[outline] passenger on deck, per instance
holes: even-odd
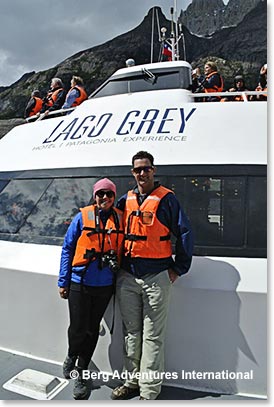
[[[74,378],[74,384],[73,395],[74,399],[88,399],[91,392],[91,382],[85,378],[85,371],[88,372],[88,367],[98,342],[100,322],[114,291],[115,274],[119,268],[118,261],[120,260],[124,237],[123,228],[122,212],[113,207],[116,193],[116,186],[111,180],[104,178],[96,182],[93,187],[94,203],[83,208],[73,219],[66,233],[62,250],[58,284],[60,297],[68,300],[70,323],[68,331],[68,353],[63,365],[63,374],[66,379]]]
[[[265,93],[254,97],[253,96],[252,100],[257,100],[266,101],[267,99],[267,64],[265,64],[261,67],[260,72],[258,85],[255,90],[258,91],[265,91]]]
[[[204,68],[204,75],[202,75],[199,66],[192,72],[193,83],[194,87],[193,89],[194,93],[198,93],[203,92],[207,93],[222,92],[224,87],[223,80],[221,76],[218,72],[217,67],[215,63],[211,61],[206,61]],[[211,102],[221,101],[221,96],[213,96],[204,98],[204,101]]]
[[[66,91],[64,90],[64,86],[62,80],[59,78],[53,78],[51,81],[51,87],[43,101],[43,105],[41,110],[40,113],[44,113],[44,116],[48,116],[49,112],[61,109],[64,103],[66,95]]]
[[[42,98],[40,96],[40,92],[39,90],[35,90],[31,93],[31,97],[29,100],[25,109],[24,117],[27,118],[36,115],[41,110],[43,102]]]
[[[118,200],[117,207],[124,212],[125,240],[122,267],[117,276],[116,290],[123,322],[124,336],[124,367],[126,375],[125,384],[114,389],[111,396],[112,400],[123,400],[131,398],[139,394],[141,400],[155,400],[160,393],[163,377],[159,377],[164,371],[164,344],[169,300],[172,284],[182,275],[186,274],[190,268],[192,256],[192,232],[187,218],[182,209],[173,191],[161,186],[154,178],[156,170],[153,156],[145,151],[140,151],[131,158],[133,167],[131,172],[135,179],[136,186]],[[175,259],[173,261],[171,235],[175,237]]]
[[[65,102],[61,108],[66,109],[80,105],[83,101],[87,99],[87,94],[84,88],[84,86],[82,78],[78,76],[73,76],[71,80],[71,87],[67,94]]]
[[[228,92],[241,92],[248,91],[248,89],[246,88],[244,79],[242,75],[237,75],[236,77],[235,75],[233,87],[228,90]],[[229,101],[244,101],[244,97],[241,95],[234,95],[236,96],[231,96],[225,97],[221,99],[222,102]]]

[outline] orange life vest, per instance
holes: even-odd
[[[124,233],[123,228],[123,215],[121,211],[115,208],[114,207],[112,213],[108,219],[104,228],[102,221],[99,218],[99,210],[97,205],[91,205],[80,209],[82,214],[83,228],[81,235],[78,239],[74,256],[72,263],[72,266],[79,266],[88,264],[90,262],[92,253],[97,254],[102,254],[107,252],[113,249],[118,256],[120,262],[123,246]]]
[[[220,76],[220,80],[221,84],[220,86],[215,85],[211,88],[204,88],[205,92],[205,93],[222,92],[224,87],[223,78],[215,71],[213,72],[212,72],[208,75],[207,75],[206,79],[208,79],[212,76],[216,74],[218,74]]]
[[[78,106],[79,105],[85,100],[88,98],[87,94],[84,89],[83,87],[77,85],[73,87],[69,90],[69,91],[67,95],[67,99],[71,89],[72,91],[75,87],[79,92],[79,95],[75,100],[71,106],[72,107]]]
[[[31,111],[30,110],[29,117],[30,117],[37,114],[41,109],[43,104],[43,100],[41,98],[37,97],[33,97],[34,100],[35,98],[35,104]]]
[[[64,90],[63,88],[57,88],[59,89],[48,92],[47,97],[46,104],[48,107],[52,107],[56,101],[58,96],[60,92]]]
[[[160,186],[154,190],[150,194],[139,207],[136,194],[133,191],[129,191],[127,197],[124,214],[125,218],[125,256],[148,258],[166,258],[172,256],[172,249],[170,232],[168,228],[160,222],[156,216],[156,213],[161,200],[165,196],[172,191],[162,186]]]

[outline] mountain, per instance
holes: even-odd
[[[198,35],[206,36],[211,34],[222,27],[223,23],[223,15],[225,8],[225,6],[222,0],[213,0],[209,1],[205,0],[193,0],[191,4],[188,7],[186,11],[181,12],[179,19],[179,21],[189,29],[191,33]]]
[[[92,92],[116,70],[125,66],[125,61],[129,58],[134,58],[137,64],[150,62],[152,19],[153,9],[151,9],[140,24],[136,28],[101,45],[81,51],[65,60],[54,67],[44,71],[26,73],[20,79],[10,86],[0,88],[0,119],[22,118],[26,104],[33,89],[39,89],[44,96],[47,92],[52,77],[61,77],[68,90],[72,74],[81,76],[84,80],[88,95]],[[251,10],[236,27],[232,27],[220,30],[207,39],[193,35],[184,25],[183,30],[186,53],[185,59],[194,66],[203,64],[209,57],[216,60],[227,86],[232,85],[235,74],[242,73],[248,77],[248,85],[250,89],[254,89],[256,85],[260,67],[266,62],[267,54],[267,0],[260,0],[256,7]],[[157,29],[155,24],[153,61],[158,61],[160,46]],[[170,22],[164,15],[159,7],[154,8],[158,15],[160,27],[170,28]],[[184,56],[183,42],[180,41],[180,53],[182,60]],[[221,5],[222,0],[211,0],[206,2]],[[193,0],[194,6],[197,1],[203,2],[203,0]]]
[[[218,31],[224,27],[237,26],[250,11],[256,7],[261,0],[230,0],[226,6],[222,0],[193,0],[186,10],[181,12],[179,19],[179,21],[189,29],[192,34],[203,36],[208,36]]]
[[[267,1],[259,1],[256,7],[251,10],[236,27],[225,28],[215,33],[210,40],[210,48],[201,52],[197,52],[193,57],[194,61],[192,60],[193,65],[200,65],[211,56],[221,58],[221,63],[217,64],[225,80],[225,86],[227,87],[233,83],[233,77],[237,74],[242,74],[245,78],[248,89],[255,89],[260,67],[267,62]]]

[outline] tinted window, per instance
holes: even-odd
[[[93,97],[100,97],[119,94],[139,92],[163,89],[174,89],[178,88],[189,89],[190,83],[189,75],[189,71],[186,67],[179,70],[181,71],[159,73],[155,72],[151,72],[154,76],[154,77],[144,74],[137,75],[126,78],[116,79],[111,80],[104,85]]]
[[[243,243],[244,233],[244,226],[243,222],[239,222],[239,219],[244,219],[244,194],[245,190],[244,177],[227,178],[211,177],[179,177],[173,179],[171,187],[180,201],[182,206],[190,219],[195,238],[195,245],[224,245],[237,246]]]
[[[161,172],[157,178],[161,184],[173,190],[190,221],[194,233],[195,249],[195,254],[202,255],[211,255],[259,257],[265,257],[266,239],[266,178],[262,176],[180,176],[172,175],[172,168],[168,176]],[[0,194],[0,238],[28,242],[54,244],[62,244],[63,238],[72,219],[78,212],[80,208],[90,204],[92,200],[92,187],[99,177],[66,178],[31,180],[18,179],[9,182]],[[115,182],[117,189],[117,199],[135,186],[135,179],[130,175],[114,176],[110,178]]]
[[[266,247],[267,241],[266,225],[267,223],[267,202],[266,198],[267,194],[267,182],[265,178],[259,177],[249,178],[249,184],[248,217],[248,233],[247,237],[248,241],[248,245],[257,248],[261,248]]]
[[[36,206],[35,210],[31,213],[26,222],[20,230],[20,234],[32,234],[46,236],[63,237],[73,217],[79,212],[79,208],[83,207],[89,204],[92,198],[92,187],[96,180],[95,178],[85,178],[81,179],[74,178],[70,179],[60,179],[54,180],[50,186],[45,192],[43,196]]]
[[[9,181],[0,180],[0,193],[2,191]]]
[[[20,228],[31,213],[45,189],[50,184],[51,180],[12,180],[3,190],[0,195],[0,233],[17,233]]]

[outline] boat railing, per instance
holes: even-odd
[[[75,107],[71,107],[73,108],[54,110],[56,111],[51,111],[46,114],[44,113],[42,113],[26,118],[26,122],[31,122],[43,120],[43,119],[48,118],[63,116],[67,114],[73,112],[71,111],[75,110]]]
[[[203,93],[193,93],[189,91],[189,97],[193,102],[197,101],[196,99],[204,100],[208,98],[218,96],[226,98],[237,96],[242,96],[244,102],[254,101],[255,99],[249,97],[254,96],[266,95],[266,91],[256,91],[234,92],[230,92],[226,91],[226,92]],[[58,117],[66,115],[71,112],[75,110],[75,107],[71,107],[73,108],[54,110],[56,111],[51,111],[46,114],[43,113],[32,116],[25,119],[27,123],[38,121],[48,118]]]
[[[251,91],[237,92],[233,92],[225,91],[225,92],[195,93],[190,93],[189,96],[192,99],[201,99],[201,98],[205,99],[217,96],[219,97],[228,98],[236,96],[242,96],[244,102],[248,102],[256,100],[257,99],[251,98],[249,97],[251,96],[255,96],[266,95],[266,91]]]

